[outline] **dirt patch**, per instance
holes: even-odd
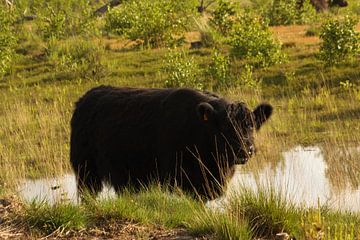
[[[15,217],[16,213],[22,209],[22,204],[18,201],[17,201],[15,197],[11,197],[13,198],[1,199],[0,200],[0,239],[24,239],[25,235],[24,225],[18,222]]]

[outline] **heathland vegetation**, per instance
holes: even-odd
[[[258,192],[238,188],[237,194],[230,196],[226,205],[218,211],[205,207],[203,203],[184,193],[169,190],[166,186],[154,186],[139,193],[132,192],[131,188],[116,199],[94,201],[90,199],[86,204],[74,205],[64,201],[52,206],[42,202],[25,203],[15,193],[21,179],[57,176],[70,172],[69,155],[69,123],[75,102],[87,89],[102,84],[120,86],[153,87],[189,87],[213,91],[232,100],[245,101],[251,108],[264,100],[276,107],[272,119],[256,137],[258,152],[242,170],[256,172],[268,166],[275,166],[282,158],[282,152],[298,145],[315,145],[320,147],[328,165],[326,174],[332,184],[338,188],[360,189],[360,155],[358,149],[360,141],[360,42],[359,29],[360,1],[349,0],[346,8],[334,8],[318,13],[308,0],[300,8],[296,0],[257,0],[219,1],[127,0],[99,15],[94,13],[106,1],[70,0],[5,0],[0,2],[0,225],[0,237],[37,237],[49,235],[53,237],[89,237],[93,236],[148,239],[154,237],[165,239],[170,236],[201,236],[212,239],[243,239],[271,238],[283,231],[298,239],[360,239],[360,212],[337,211],[319,203],[315,208],[298,206],[278,192],[276,188],[260,188]]]

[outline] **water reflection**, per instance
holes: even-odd
[[[32,200],[40,201],[44,201],[52,205],[58,202],[65,202],[74,203],[74,204],[78,203],[78,199],[76,183],[76,177],[72,174],[67,174],[61,177],[53,178],[48,178],[33,180],[28,180],[24,181],[19,185],[18,190],[20,196],[26,201],[34,201]],[[113,189],[106,186],[99,196],[99,198],[115,197],[115,193]]]
[[[260,188],[269,189],[270,187],[281,194],[287,199],[292,202],[302,206],[312,207],[316,207],[319,200],[321,205],[325,204],[334,209],[354,211],[360,211],[360,188],[355,189],[350,186],[345,184],[343,189],[336,188],[333,183],[337,180],[330,181],[327,177],[327,173],[329,169],[324,159],[321,149],[318,147],[302,147],[298,146],[290,151],[283,153],[284,161],[279,162],[275,168],[266,167],[260,171],[250,172],[244,172],[238,171],[232,180],[230,186],[231,191],[243,186],[251,189],[256,192]],[[339,174],[337,177],[340,178]]]
[[[323,151],[318,147],[301,147],[299,146],[283,153],[284,160],[279,162],[275,167],[268,166],[260,170],[245,172],[240,168],[236,173],[230,184],[229,191],[235,190],[242,186],[252,189],[256,192],[262,185],[266,189],[271,187],[285,196],[290,201],[303,206],[317,206],[318,202],[325,204],[332,208],[337,209],[355,211],[360,211],[360,187],[354,187],[354,184],[342,184],[340,189],[333,184],[337,182],[342,178],[339,174],[335,175],[336,170],[331,170],[324,159]],[[24,181],[18,188],[20,194],[27,202],[35,199],[53,204],[59,201],[63,201],[77,203],[76,183],[75,178],[72,174],[67,174],[62,177],[50,179],[28,180]],[[115,193],[111,188],[105,187],[99,198],[114,197]],[[328,175],[335,177],[335,179],[329,180]],[[360,152],[359,148],[355,152]],[[344,161],[339,163],[344,165]],[[335,164],[335,169],[337,168],[337,164]]]

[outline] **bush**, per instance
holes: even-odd
[[[168,46],[176,45],[176,40],[182,36],[188,24],[190,14],[195,8],[195,4],[189,0],[185,1],[167,0],[156,0],[152,1],[148,0],[140,1],[130,0],[123,3],[120,7],[111,9],[106,18],[106,22],[105,29],[109,32],[124,36],[132,40],[141,40],[145,46],[153,47]]]
[[[200,36],[201,46],[209,48],[214,47],[218,45],[222,42],[223,36],[209,25],[207,20],[203,20],[202,19],[198,20],[195,20],[195,28],[200,34]]]
[[[95,19],[92,15],[93,8],[90,5],[89,1],[83,0],[76,1],[74,0],[68,1],[52,1],[46,2],[45,6],[32,6],[35,12],[37,12],[38,18],[37,22],[40,35],[46,40],[51,38],[55,38],[59,39],[71,36],[81,35],[83,34],[87,35],[91,35],[98,34],[97,29],[95,25]]]
[[[12,28],[13,24],[14,24],[14,20],[12,17],[12,13],[0,4],[0,77],[1,77],[9,71],[11,64],[14,59],[15,53],[16,39],[15,34]]]
[[[310,2],[310,0],[305,0],[302,6],[303,7],[299,7],[298,0],[273,0],[273,4],[266,12],[265,16],[269,19],[269,23],[271,26],[276,25],[304,24],[311,23],[315,19],[316,15],[316,11]]]
[[[49,60],[55,65],[55,69],[57,73],[61,73],[65,74],[67,78],[79,78],[84,79],[97,80],[104,76],[106,72],[106,67],[103,63],[104,47],[98,44],[88,41],[80,39],[71,39],[67,41],[62,43],[58,41],[54,38],[53,38],[48,41],[47,55]]]
[[[261,88],[261,81],[260,79],[256,79],[253,74],[253,68],[251,65],[245,64],[242,68],[239,76],[238,77],[237,84],[249,89],[258,90],[262,89]]]
[[[246,13],[238,18],[236,25],[234,25],[234,30],[230,34],[229,43],[232,47],[232,54],[237,57],[243,59],[249,60],[251,64],[255,66],[266,67],[273,64],[279,63],[283,61],[285,56],[281,52],[281,44],[273,38],[271,33],[266,22],[259,17],[248,13]]]
[[[320,47],[319,58],[324,61],[325,65],[330,66],[340,63],[355,57],[359,53],[360,45],[359,33],[355,31],[355,27],[358,21],[357,19],[347,16],[342,20],[329,20],[322,25],[321,30],[320,37],[323,41]]]
[[[228,56],[225,56],[218,52],[219,51],[214,51],[212,56],[211,63],[209,69],[209,74],[211,77],[213,81],[214,89],[225,88],[234,85],[234,82],[231,74],[230,67],[230,60]]]
[[[224,35],[227,35],[232,28],[234,21],[232,18],[235,14],[236,13],[231,3],[227,1],[223,0],[219,0],[217,8],[216,8],[212,14],[211,24],[212,24],[217,31]]]
[[[185,52],[178,52],[170,52],[166,57],[164,64],[163,70],[168,74],[168,78],[165,82],[165,87],[190,87],[200,89],[204,87],[202,83],[199,79],[201,74],[200,68],[193,58],[188,56]]]

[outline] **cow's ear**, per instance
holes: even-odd
[[[255,124],[256,130],[259,130],[263,123],[267,121],[270,117],[271,116],[273,111],[273,107],[269,104],[264,103],[259,105],[254,109],[253,113],[255,117]]]
[[[197,109],[197,113],[200,120],[204,122],[207,122],[213,118],[214,110],[213,106],[206,102],[204,102],[199,104],[198,103]]]

